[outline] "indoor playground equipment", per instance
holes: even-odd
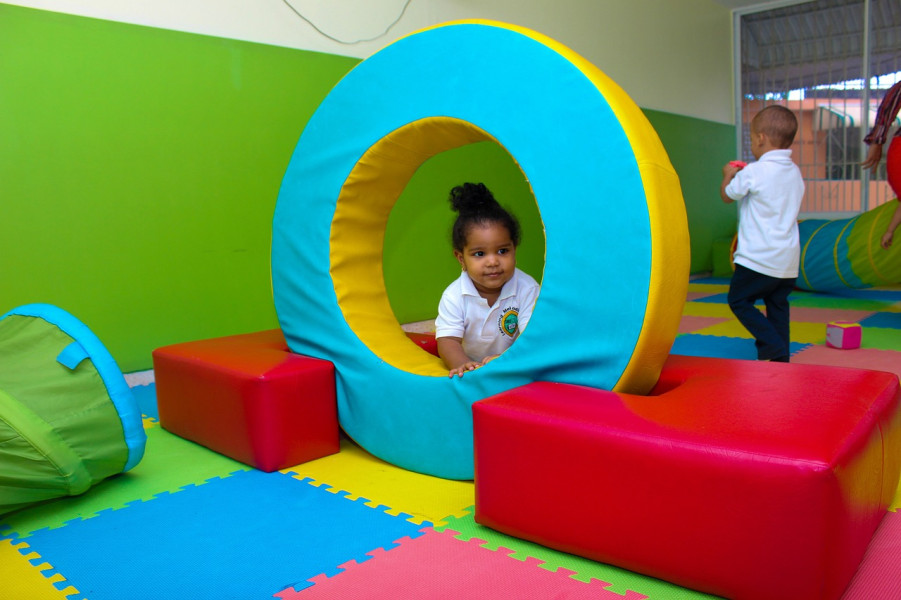
[[[158,394],[158,408],[161,424],[171,432],[266,472],[271,472],[339,452],[339,432],[335,399],[335,377],[333,363],[289,352],[282,331],[278,329],[176,344],[154,350],[153,358]]]
[[[896,374],[812,365],[776,363],[670,355],[653,393],[643,396],[537,381],[474,404],[476,460],[476,522],[517,537],[734,600],[838,600],[849,584],[897,488],[901,464],[901,393]],[[534,473],[542,473],[541,486],[536,485]]]
[[[799,275],[796,285],[801,289],[812,291],[836,291],[882,285],[901,283],[901,246],[895,245],[887,250],[880,247],[879,240],[890,221],[897,204],[896,199],[852,218],[836,220],[803,220],[798,223],[802,249]]]
[[[0,514],[56,497],[81,494],[105,478],[131,469],[142,459],[146,439],[140,411],[124,378],[114,360],[98,338],[82,323],[66,311],[48,304],[30,304],[13,309],[0,318]]]
[[[258,423],[302,422],[304,410],[318,411],[337,400],[337,420],[350,437],[372,454],[401,467],[446,478],[475,479],[477,521],[540,544],[734,599],[838,599],[848,584],[898,485],[901,462],[901,391],[897,377],[888,373],[775,363],[670,356],[688,280],[688,232],[678,179],[656,134],[638,108],[613,82],[575,53],[535,32],[485,20],[440,25],[403,38],[362,62],[338,83],[306,125],[285,174],[274,217],[271,265],[274,297],[281,330],[164,347],[153,352],[161,425],[250,464],[281,468],[305,441]],[[431,342],[405,334],[389,308],[380,259],[389,212],[411,176],[431,155],[485,139],[505,147],[530,182],[546,231],[546,258],[541,290],[528,329],[504,355],[462,378],[449,378]],[[336,432],[328,418],[309,439],[318,448]],[[334,366],[334,394],[324,382],[321,362]],[[275,431],[279,447],[258,450],[269,431]],[[229,405],[222,420],[212,421],[220,397]]]
[[[340,424],[355,441],[380,458],[409,469],[449,478],[473,477],[471,406],[476,400],[536,380],[557,381],[645,394],[654,385],[678,329],[682,297],[687,285],[689,254],[687,222],[678,179],[657,135],[641,111],[622,90],[589,62],[545,36],[517,27],[486,22],[461,22],[427,29],[393,43],[358,65],[335,86],[308,122],[287,168],[275,210],[272,249],[273,294],[279,322],[292,351],[334,362]],[[502,356],[476,371],[450,381],[441,360],[417,347],[403,333],[389,305],[382,273],[382,251],[386,224],[393,205],[416,169],[436,153],[483,140],[493,140],[511,155],[530,182],[546,231],[546,255],[541,292],[527,331]],[[601,324],[615,314],[616,327]]]

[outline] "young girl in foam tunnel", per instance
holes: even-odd
[[[449,196],[452,208],[458,215],[452,230],[453,254],[462,267],[461,276],[448,286],[441,297],[436,322],[436,335],[439,354],[448,368],[450,377],[477,369],[495,358],[512,344],[527,326],[540,286],[533,278],[516,267],[516,249],[520,241],[520,228],[516,218],[499,204],[484,184],[465,183],[452,189]]]

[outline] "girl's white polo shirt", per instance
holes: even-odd
[[[503,287],[495,304],[489,307],[487,301],[480,296],[468,274],[464,272],[446,288],[441,298],[436,323],[436,337],[461,337],[464,351],[471,360],[480,361],[487,356],[500,354],[509,347],[527,325],[540,289],[539,284],[529,275],[517,268],[513,276]]]

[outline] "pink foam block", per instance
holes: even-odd
[[[316,359],[289,352],[280,329],[178,344],[159,348],[153,352],[158,408],[161,426],[173,433],[264,471],[273,471],[339,452],[339,438],[333,366],[331,362]]]
[[[860,324],[842,321],[834,321],[827,324],[826,331],[826,345],[833,348],[844,349],[855,349],[861,347],[862,329]]]
[[[474,404],[476,521],[511,535],[720,596],[736,599],[838,599],[847,587],[874,532],[892,500],[901,468],[901,393],[897,376],[882,372],[807,365],[671,356],[652,395],[645,397],[562,384],[539,382],[516,388]]]

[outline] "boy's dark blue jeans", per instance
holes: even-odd
[[[794,287],[796,278],[784,279],[766,276],[736,263],[728,294],[728,302],[732,311],[745,328],[754,336],[759,360],[768,360],[789,363],[790,325],[788,296]],[[755,301],[763,299],[766,310],[766,316],[754,306]]]

